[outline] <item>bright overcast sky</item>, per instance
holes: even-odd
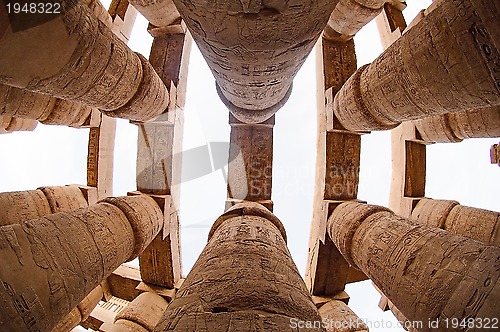
[[[274,131],[273,191],[274,211],[284,224],[288,235],[288,245],[300,272],[304,274],[306,262],[312,209],[316,152],[316,96],[314,56],[310,56],[295,79],[293,92],[287,104],[277,113]],[[39,125],[35,131],[0,135],[2,161],[0,165],[0,191],[28,190],[44,185],[85,184],[88,130]],[[431,145],[427,149],[427,177],[426,196],[431,198],[454,199],[465,205],[499,211],[498,188],[500,181],[500,168],[489,163],[489,147],[499,139],[472,139],[460,143]],[[188,92],[185,116],[184,150],[203,145],[208,142],[229,140],[228,112],[219,99],[215,91],[214,79],[197,49],[193,44],[188,82]],[[181,206],[183,273],[187,274],[205,245],[209,227],[223,211],[226,197],[226,186],[221,170],[209,175],[182,184]],[[359,198],[373,204],[388,205],[391,174],[390,149],[390,131],[362,135],[362,148]],[[125,195],[127,191],[135,190],[135,166],[137,146],[137,128],[124,120],[119,120],[115,148],[114,195]],[[368,281],[346,287],[351,298],[350,306],[360,317],[372,323],[390,320],[395,327],[394,317],[389,313],[383,313],[377,306],[379,296]],[[375,22],[371,22],[355,37],[358,66],[371,62],[382,50]],[[147,21],[139,15],[129,46],[147,56],[153,39],[146,32]],[[408,24],[419,10],[428,6],[432,1],[410,0],[404,13]],[[370,331],[404,331],[400,328],[392,328],[371,326]]]

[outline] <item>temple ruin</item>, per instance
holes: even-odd
[[[403,14],[407,4],[402,0],[299,0],[292,1],[112,0],[108,9],[98,0],[48,0],[39,3],[5,0],[0,5],[0,134],[13,136],[35,130],[38,124],[88,130],[88,150],[75,152],[86,156],[86,183],[23,188],[0,193],[0,331],[58,332],[79,331],[128,332],[197,331],[366,331],[370,329],[349,305],[348,284],[369,280],[380,294],[380,309],[392,312],[399,322],[424,322],[420,326],[402,324],[408,331],[488,331],[500,327],[500,212],[464,205],[455,200],[427,196],[427,146],[500,136],[500,2],[484,0],[435,0],[408,23]],[[182,269],[180,195],[183,171],[184,110],[192,43],[197,45],[214,78],[207,83],[220,97],[230,130],[226,145],[208,144],[212,169],[222,169],[227,185],[227,199],[218,203],[225,212],[212,220],[207,243],[190,272]],[[311,105],[310,116],[317,117],[315,178],[306,270],[301,272],[293,261],[285,224],[273,212],[273,132],[294,88],[294,79],[310,53],[316,56],[317,105]],[[391,131],[392,173],[387,207],[373,204],[359,197],[362,139],[377,131]],[[137,127],[136,184],[124,197],[112,194],[117,117]],[[354,36],[374,19],[384,50],[372,63],[358,66]],[[128,46],[137,15],[145,17],[153,41],[148,59]],[[489,168],[500,163],[500,144],[487,145],[485,155]],[[220,165],[213,155],[228,152],[228,162]],[[16,163],[16,156],[4,156],[3,162]]]

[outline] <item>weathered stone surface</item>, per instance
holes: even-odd
[[[0,302],[3,308],[0,314],[0,323],[4,329],[11,331],[49,331],[64,317],[95,287],[120,264],[128,258],[134,247],[132,229],[125,216],[119,209],[108,204],[99,204],[89,208],[55,214],[43,218],[30,220],[22,224],[11,225],[0,228],[0,234],[2,244],[0,258],[2,266],[9,267],[0,271],[0,278],[4,286],[0,290]]]
[[[106,115],[114,117],[125,118],[136,121],[140,121],[144,122],[152,119],[167,111],[167,109],[169,102],[169,96],[168,91],[162,81],[158,76],[153,68],[146,58],[137,52],[136,54],[142,66],[142,79],[137,90],[131,99],[124,105],[116,109],[104,112]]]
[[[70,331],[78,325],[82,321],[80,311],[77,307],[76,307],[71,310],[69,314],[64,317],[64,319],[59,322],[51,331],[52,332],[66,332]]]
[[[447,217],[452,209],[459,204],[457,201],[447,200],[438,200],[423,198],[417,204],[413,210],[411,215],[412,219],[418,220],[420,222],[428,226],[439,228],[443,229],[445,225]]]
[[[309,53],[325,25],[337,1],[279,1],[239,2],[224,1],[219,3],[207,3],[203,1],[192,1],[174,0],[175,4],[208,63],[215,77],[221,93],[231,104],[238,108],[250,111],[258,111],[271,108],[278,104],[285,98],[291,86],[293,78]],[[233,115],[241,121],[246,122],[235,111]],[[259,117],[258,123],[267,119]],[[277,109],[265,116],[270,117]]]
[[[491,245],[500,247],[500,213],[487,210],[459,205],[457,201],[438,200],[423,198],[416,205],[412,213],[412,219],[416,220],[426,225],[443,229],[455,234],[461,235]]]
[[[382,130],[394,128],[402,121],[413,120],[446,113],[500,105],[499,80],[496,58],[500,55],[497,46],[500,41],[500,34],[496,26],[500,15],[500,5],[491,1],[479,0],[462,1],[443,1],[436,4],[436,8],[410,29],[371,64],[360,68],[347,82],[335,98],[334,105],[335,113],[343,125],[350,130]]]
[[[331,332],[368,332],[368,327],[363,322],[344,302],[336,300],[332,300],[323,305],[319,308],[319,312],[323,320],[326,331]]]
[[[266,122],[258,124],[246,124],[238,121],[230,114],[230,122],[231,128],[229,152],[228,175],[228,198],[252,201],[263,201],[271,199],[272,185],[273,140],[273,135],[274,117],[270,118]]]
[[[491,107],[475,110],[448,113],[415,121],[415,124],[423,140],[427,142],[438,142],[442,143],[453,142],[458,142],[468,138],[496,137],[500,137],[500,107]]]
[[[47,22],[14,33],[8,29],[0,38],[0,52],[4,55],[0,60],[0,82],[33,91],[47,94],[64,99],[76,101],[107,111],[119,110],[120,116],[142,121],[146,118],[150,119],[163,112],[168,101],[168,94],[164,85],[158,84],[158,76],[149,70],[147,64],[141,63],[141,59],[134,53],[100,21],[92,15],[91,10],[82,2],[75,0],[61,1],[61,15]],[[22,70],[14,63],[24,63]],[[143,67],[147,69],[143,77]]]
[[[50,206],[44,193],[40,190],[31,190],[27,191],[9,192],[0,193],[0,226],[22,223],[23,222],[31,219],[35,219],[52,213]]]
[[[77,127],[82,126],[90,116],[92,108],[75,102],[62,100],[48,95],[37,93],[3,84],[0,84],[0,114],[26,119],[37,120],[45,124],[54,125],[65,125]]]
[[[492,211],[459,205],[454,207],[450,212],[445,222],[444,229],[453,233],[471,238],[475,240],[499,247],[500,247],[500,213]]]
[[[65,211],[69,211],[89,206],[82,192],[78,186],[74,185],[69,185],[65,186],[59,186],[43,187],[37,188],[42,191],[46,197],[53,214],[54,213]]]
[[[280,222],[268,210],[256,203],[245,203],[233,207],[216,221],[210,233],[208,243],[158,325],[154,331],[188,331],[205,329],[213,331],[225,331],[229,329],[251,331],[292,331],[290,318],[306,321],[321,321],[320,316],[288,252],[282,233],[276,225]],[[265,219],[266,215],[273,216],[272,220]],[[311,331],[323,330],[318,328]],[[253,215],[252,211],[260,215]]]
[[[500,144],[493,144],[490,149],[490,155],[491,163],[494,164],[498,164],[500,167]]]
[[[153,331],[155,327],[164,313],[169,303],[159,295],[149,292],[143,292],[131,302],[116,316],[115,321],[122,320],[127,320],[135,323],[141,326],[148,331]]]
[[[158,233],[162,227],[164,221],[163,214],[160,208],[152,198],[145,195],[141,195],[139,196],[115,197],[107,198],[101,201],[117,206],[126,216],[134,232],[134,250],[128,260],[131,260],[138,256],[150,243]]]
[[[369,206],[355,202],[343,203],[336,209],[329,220],[329,234],[347,259],[367,274],[380,289],[409,320],[425,322],[421,331],[432,331],[432,327],[425,323],[438,319],[440,329],[446,329],[446,319],[465,320],[469,317],[482,318],[495,316],[495,304],[498,300],[500,289],[498,281],[500,274],[500,248],[491,246],[435,228],[426,226],[397,216],[381,207]]]
[[[82,322],[86,320],[89,316],[92,311],[100,301],[103,295],[103,290],[102,292],[101,286],[98,286],[93,290],[67,315],[53,328],[51,332],[66,332],[70,331]]]
[[[152,24],[158,27],[164,27],[169,25],[180,19],[180,15],[175,6],[172,0],[133,0],[129,2],[133,6]]]
[[[382,11],[385,1],[386,0],[376,1],[354,0],[340,0],[330,16],[327,27],[325,29],[325,38],[336,40],[346,40],[350,39],[364,26],[372,20]]]
[[[105,202],[89,207],[30,220],[22,224],[4,226],[0,228],[0,264],[6,268],[0,270],[0,276],[3,286],[0,290],[0,305],[4,308],[0,312],[0,324],[3,329],[10,331],[49,331],[113,271],[136,252],[148,244],[144,234],[154,234],[159,228],[159,223],[153,224],[159,209],[151,198],[133,197],[109,200],[120,208]]]

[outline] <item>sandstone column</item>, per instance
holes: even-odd
[[[422,331],[432,331],[427,322],[438,319],[441,329],[451,330],[451,318],[461,321],[471,317],[477,318],[496,317],[498,313],[497,303],[500,295],[500,287],[498,281],[500,274],[500,248],[491,246],[435,228],[426,226],[397,216],[387,208],[355,202],[349,202],[341,205],[334,211],[328,222],[328,230],[329,234],[347,260],[367,274],[378,287],[410,321],[423,321]]]
[[[79,187],[75,185],[69,185],[67,186],[58,186],[44,187],[33,190],[9,192],[0,193],[0,226],[25,222],[25,221],[42,217],[54,213],[72,210],[89,206],[87,201]]]
[[[338,300],[332,300],[323,305],[319,308],[319,312],[323,321],[326,331],[331,332],[368,332],[369,330],[365,323],[343,302]]]
[[[166,27],[172,24],[180,19],[180,15],[172,0],[131,0],[130,4],[134,7],[153,25],[157,27]]]
[[[442,200],[438,200],[423,198],[417,204],[412,212],[412,218],[426,225],[443,229],[455,234],[461,235],[493,246],[500,247],[500,213],[492,211],[471,207],[460,205],[457,201]]]
[[[113,325],[107,324],[106,332],[134,332],[147,331],[152,332],[162,317],[169,303],[165,299],[158,295],[150,292],[144,292],[139,295],[121,311],[116,316],[114,323]]]
[[[497,24],[500,17],[500,3],[484,0],[468,0],[466,1],[443,1],[433,4],[437,7],[397,40],[371,64],[360,68],[346,83],[335,98],[333,108],[340,121],[347,129],[360,131],[365,130],[384,130],[393,128],[403,121],[418,119],[451,112],[491,107],[500,105],[500,86],[496,59],[499,55],[500,33]]]
[[[349,40],[363,27],[377,16],[383,9],[386,2],[385,0],[340,0],[331,14],[325,29],[325,37],[338,40]]]
[[[32,92],[27,90],[9,86],[4,84],[0,84],[0,114],[26,119],[37,120],[45,124],[56,125],[63,125],[79,127],[90,121],[91,112],[97,110],[82,104],[55,98],[51,96]]]
[[[259,204],[249,202],[236,205],[216,220],[209,234],[209,242],[190,272],[157,327],[155,331],[189,331],[196,330],[221,331],[234,330],[257,331],[292,331],[293,321],[321,321],[319,314],[291,258],[287,248],[285,231],[280,221],[268,210]],[[321,327],[310,331],[321,331]]]
[[[88,318],[93,310],[98,304],[101,299],[102,299],[103,295],[102,287],[99,285],[93,290],[66,316],[53,328],[51,332],[66,332],[70,331],[75,327]]]
[[[64,99],[76,101],[106,111],[108,115],[140,121],[152,119],[165,111],[169,103],[168,91],[145,58],[133,52],[108,28],[92,14],[91,9],[81,0],[66,0],[61,2],[61,14],[44,17],[45,22],[32,26],[24,26],[28,23],[13,22],[7,27],[0,40],[0,83],[50,95]]]
[[[0,290],[0,326],[7,331],[49,331],[113,271],[124,262],[135,258],[150,242],[159,231],[164,218],[160,209],[153,199],[144,196],[132,197],[108,198],[93,206],[72,211],[53,214],[42,218],[29,220],[23,223],[0,227],[0,265],[4,268],[0,270],[1,285]]]
[[[237,2],[225,0],[217,2],[174,0],[175,4],[212,71],[216,79],[219,96],[237,119],[245,123],[260,123],[271,117],[286,101],[290,93],[293,78],[305,60],[317,40],[337,2],[324,0],[314,1],[251,1]]]
[[[500,167],[500,144],[493,144],[490,149],[490,159],[492,164],[498,164]]]
[[[26,119],[8,116],[0,115],[0,134],[10,133],[16,131],[33,131],[36,127],[38,123],[36,120]]]
[[[423,140],[427,142],[437,142],[441,143],[454,142],[458,142],[468,138],[473,138],[500,137],[500,106],[475,110],[455,112],[430,117],[415,121],[415,125]]]

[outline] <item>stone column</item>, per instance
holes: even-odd
[[[163,214],[153,199],[145,196],[131,197],[108,198],[93,206],[67,212],[62,212],[17,224],[0,227],[0,265],[4,268],[0,269],[0,304],[2,308],[0,312],[0,326],[7,331],[49,331],[113,271],[122,263],[135,258],[150,242],[159,231],[163,222]]]
[[[131,0],[130,4],[134,7],[153,25],[157,27],[165,27],[170,25],[175,22],[180,20],[180,15],[172,0]]]
[[[52,125],[64,125],[76,127],[80,127],[90,121],[91,112],[98,110],[91,107],[70,101],[60,99],[47,95],[32,92],[27,90],[9,86],[4,84],[0,84],[0,114],[26,119],[37,120],[45,124]]]
[[[453,233],[467,237],[493,246],[500,247],[500,213],[492,211],[471,207],[459,205],[457,201],[443,200],[438,200],[423,198],[417,204],[412,212],[412,218],[426,225],[443,229]]]
[[[449,113],[430,117],[415,121],[415,125],[424,142],[434,142],[438,143],[457,142],[470,138],[475,138],[500,137],[500,106],[495,107],[490,107],[482,109]]]
[[[145,58],[133,52],[108,28],[92,14],[91,9],[81,0],[66,0],[61,2],[61,14],[44,16],[42,22],[30,23],[25,20],[13,20],[1,35],[0,42],[0,82],[9,85],[65,99],[79,102],[105,111],[108,115],[140,121],[150,120],[166,110],[169,100],[168,91]]]
[[[384,130],[393,128],[403,121],[414,120],[451,112],[491,107],[500,105],[500,80],[496,59],[499,55],[500,33],[497,24],[500,17],[500,3],[484,0],[474,0],[460,1],[438,1],[432,11],[394,43],[371,64],[361,67],[346,83],[335,98],[333,108],[340,121],[347,129],[359,131],[368,130]]]
[[[248,202],[234,206],[216,220],[209,234],[209,241],[170,305],[155,331],[191,331],[196,330],[219,331],[235,330],[256,331],[297,331],[293,327],[295,323],[308,321],[321,323],[321,319],[308,291],[294,263],[286,246],[286,235],[281,222],[268,210],[258,203]],[[324,331],[320,326],[310,331]]]
[[[98,304],[101,300],[103,296],[103,291],[100,285],[93,290],[62,320],[53,328],[51,332],[66,332],[70,331],[82,322],[86,320],[90,315],[93,310]]]
[[[121,311],[116,316],[114,323],[113,325],[107,324],[106,332],[125,332],[129,331],[133,332],[146,331],[152,332],[162,317],[169,303],[165,299],[158,295],[150,292],[144,292],[139,295]]]
[[[0,115],[0,134],[11,133],[15,131],[33,131],[36,127],[39,121],[14,117],[2,115]]]
[[[337,2],[324,0],[291,2],[287,1],[252,1],[236,2],[227,0],[217,2],[173,0],[216,79],[219,96],[237,119],[245,123],[260,123],[270,118],[286,101],[291,91],[292,80],[316,42]]]
[[[20,191],[0,193],[0,226],[21,223],[31,219],[39,218],[50,214],[64,211],[68,211],[89,206],[87,201],[79,187],[75,185],[69,185],[67,186],[62,186],[42,187],[35,190]]]
[[[325,37],[330,39],[341,40],[349,40],[363,27],[377,16],[378,16],[383,9],[386,0],[340,0],[331,14],[325,29]]]
[[[473,317],[477,319],[492,318],[498,315],[497,301],[500,295],[500,284],[498,280],[500,273],[500,248],[491,246],[435,228],[426,226],[397,216],[387,208],[355,202],[349,202],[341,205],[334,211],[328,222],[329,235],[349,262],[367,274],[378,287],[410,321],[420,321],[424,324],[420,331],[431,331],[433,326],[428,323],[438,324],[440,329],[464,331],[460,328],[452,329],[451,320],[461,321]]]
[[[332,300],[323,305],[319,308],[319,312],[323,321],[325,329],[329,332],[368,332],[369,330],[365,323],[343,302],[338,300]]]

